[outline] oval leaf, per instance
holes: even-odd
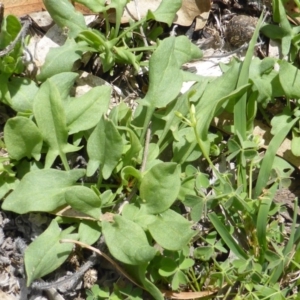
[[[28,112],[32,111],[33,107],[33,101],[34,97],[38,90],[38,86],[34,81],[27,78],[12,77],[8,83],[7,84],[11,97],[12,108],[18,112]]]
[[[115,223],[111,224],[107,222],[102,222],[102,228],[104,237],[110,252],[115,258],[124,263],[132,265],[137,265],[148,262],[155,256],[156,250],[152,247],[149,244],[145,233],[141,227],[135,223],[121,216],[115,216],[114,219]]]
[[[95,243],[100,237],[101,233],[101,227],[98,223],[98,222],[87,220],[81,220],[78,230],[79,238],[80,241],[86,244],[91,245]]]
[[[148,213],[156,214],[165,211],[173,204],[177,197],[180,189],[180,170],[179,166],[175,163],[158,163],[151,168],[144,176],[142,179],[140,187],[140,195],[147,212]]]
[[[32,281],[45,275],[57,269],[68,257],[73,248],[73,244],[69,243],[59,243],[60,239],[65,238],[70,238],[75,239],[78,237],[75,235],[70,235],[71,228],[62,231],[59,227],[57,222],[53,220],[47,229],[29,245],[25,252],[25,258],[24,256],[27,278],[27,287],[32,283]]]
[[[90,159],[88,163],[87,172],[87,176],[92,176],[95,172],[100,165],[102,173],[104,179],[107,179],[111,174],[113,170],[116,166],[122,154],[123,150],[123,145],[122,138],[115,126],[110,120],[106,120],[102,117],[100,121],[92,133],[88,140],[87,147],[87,151]]]
[[[99,220],[101,213],[101,208],[100,210],[101,202],[101,201],[99,197],[90,189],[84,186],[75,186],[71,188],[73,189],[68,189],[65,193],[65,199],[68,204],[73,208],[78,211],[82,212],[90,216],[91,216],[97,220]]]
[[[43,83],[34,100],[34,114],[36,121],[44,139],[49,146],[49,149],[46,158],[46,163],[45,168],[49,168],[59,154],[62,160],[65,160],[65,153],[77,151],[81,149],[67,143],[68,133],[66,123],[66,118],[62,103],[61,92],[56,86],[54,77],[50,79]]]
[[[67,0],[59,0],[61,1],[53,0],[42,0],[47,10],[50,14],[56,24],[63,28],[67,28],[69,31],[69,37],[76,37],[79,32],[86,29],[87,27],[85,23],[84,16],[80,12],[76,11],[75,7]]]
[[[4,201],[1,209],[12,211],[21,214],[37,211],[50,212],[65,204],[66,204],[64,194],[66,189],[74,185],[77,180],[85,174],[85,170],[79,169],[68,171],[63,171],[51,169],[32,171],[24,176],[19,184],[16,188]]]
[[[67,123],[69,130],[69,134],[73,134],[82,131],[87,130],[96,126],[103,114],[107,112],[109,105],[110,101],[111,89],[109,86],[99,86],[93,88],[81,97],[75,98],[68,102],[68,106],[66,107],[67,115]]]
[[[195,234],[194,230],[191,230],[191,226],[190,222],[176,212],[172,210],[167,210],[157,216],[155,222],[154,222],[148,226],[149,231],[156,242],[164,248],[168,250],[172,250],[176,251],[184,248]]]
[[[8,120],[5,125],[4,132],[4,138],[8,153],[10,157],[14,159],[19,160],[24,157],[28,157],[29,159],[33,156],[35,160],[39,161],[42,145],[43,139],[41,134],[37,127],[30,119],[23,117],[16,117]]]

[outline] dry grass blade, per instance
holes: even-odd
[[[140,285],[129,275],[113,260],[107,255],[98,249],[94,247],[88,245],[84,243],[74,240],[67,239],[63,239],[59,241],[62,243],[73,243],[78,245],[84,248],[86,248],[90,250],[95,252],[106,259],[108,261],[125,277],[135,285],[141,288],[142,289],[144,289],[145,288]]]

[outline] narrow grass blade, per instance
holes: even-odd
[[[289,241],[288,242],[285,247],[283,251],[283,255],[285,256],[285,261],[277,266],[272,274],[269,282],[274,284],[277,283],[280,277],[284,271],[284,269],[289,261],[293,259],[291,253],[296,240],[295,237],[297,220],[298,212],[298,198],[296,198],[294,204],[293,222],[292,224]]]
[[[254,48],[257,41],[258,36],[262,21],[263,15],[261,15],[251,40],[249,44],[246,56],[241,69],[239,78],[237,84],[237,88],[242,86],[248,83],[249,77],[249,70],[252,59]],[[241,98],[237,98],[236,103],[234,109],[234,123],[236,132],[240,133],[241,137],[246,140],[247,117],[246,113],[247,95],[245,93]]]
[[[256,225],[257,238],[260,246],[260,261],[263,262],[265,254],[265,252],[267,249],[267,241],[266,237],[267,235],[266,230],[267,232],[268,219],[268,215],[273,199],[274,196],[278,186],[278,184],[274,184],[269,190],[267,195],[261,199],[260,203],[259,208]]]
[[[233,238],[226,228],[224,224],[220,221],[217,215],[213,212],[209,214],[208,215],[208,216],[210,220],[221,237],[225,243],[229,248],[238,258],[243,259],[248,259],[247,255],[243,250],[237,243]]]
[[[288,133],[295,124],[295,123],[299,121],[299,117],[292,120],[283,127],[272,139],[265,154],[264,158],[262,162],[259,174],[257,179],[257,183],[255,188],[254,197],[258,197],[261,193],[263,189],[266,185],[269,179],[270,173],[271,172],[276,153],[277,150],[280,146]]]

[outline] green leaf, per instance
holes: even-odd
[[[58,47],[54,48],[50,48],[50,49],[46,57],[45,63],[43,65],[40,73],[37,77],[37,80],[44,81],[52,76],[60,73],[72,71],[73,67],[75,61],[80,59],[82,55],[83,51],[90,50],[84,42],[80,43],[76,43],[74,39],[68,39],[63,46]]]
[[[111,89],[109,86],[99,86],[93,88],[81,97],[75,98],[71,98],[65,106],[65,109],[67,113],[67,125],[69,129],[69,134],[73,134],[78,132],[87,130],[95,127],[100,120],[103,115],[107,112],[109,105],[110,101]]]
[[[254,197],[258,197],[262,191],[266,186],[270,176],[277,150],[280,146],[287,135],[291,129],[295,124],[295,123],[299,121],[299,117],[294,119],[290,119],[276,134],[272,139],[268,146],[268,148],[262,161],[256,184],[255,189]]]
[[[147,107],[147,111],[144,120],[143,132],[141,137],[143,138],[144,136],[150,120],[156,108],[160,108],[164,107],[179,95],[184,78],[181,68],[182,64],[187,62],[196,57],[200,58],[203,55],[200,49],[195,50],[195,45],[192,45],[188,38],[183,36],[177,38],[173,37],[166,38],[161,42],[156,50],[151,57],[149,63],[149,88],[146,96],[140,104]]]
[[[179,268],[182,270],[188,269],[192,267],[195,263],[195,261],[194,260],[189,258],[185,258],[181,264],[180,264]]]
[[[131,166],[126,166],[128,167],[123,168],[120,175],[121,175],[122,183],[124,185],[128,185],[130,179],[137,179],[139,183],[140,182],[142,177],[141,174],[141,172],[135,168]]]
[[[102,117],[100,121],[95,128],[92,133],[88,140],[87,146],[87,150],[89,159],[87,170],[87,176],[92,176],[99,167],[99,165],[104,179],[110,178],[109,177],[116,166],[122,154],[123,150],[123,145],[122,138],[116,128],[114,124],[109,120],[107,120]]]
[[[232,67],[223,75],[208,84],[199,102],[196,106],[197,131],[200,136],[201,140],[206,141],[208,137],[208,129],[210,125],[212,119],[215,115],[219,108],[227,101],[233,101],[245,93],[249,85],[245,85],[235,90],[239,74],[239,64],[234,63]]]
[[[116,215],[114,218],[114,222],[115,223],[111,224],[106,221],[102,222],[102,228],[106,243],[108,247],[110,252],[115,258],[124,263],[132,265],[137,265],[148,262],[155,256],[156,250],[152,247],[149,244],[145,233],[141,227],[135,223],[121,216]]]
[[[264,260],[265,253],[267,249],[267,228],[269,219],[268,216],[269,211],[278,187],[278,183],[276,183],[272,185],[272,187],[268,190],[268,194],[262,197],[259,202],[259,208],[257,216],[256,229],[257,235],[257,239],[259,243],[260,247],[260,261],[263,262]]]
[[[77,78],[78,78],[78,74],[74,72],[64,72],[55,75],[51,77],[51,81],[56,88],[61,97],[62,103],[64,106],[68,103],[69,95],[71,90],[74,86]],[[63,109],[66,111],[67,113],[67,109]]]
[[[176,262],[172,259],[168,257],[165,257],[161,259],[160,264],[161,265],[158,271],[161,276],[166,277],[170,276],[176,272],[177,266]]]
[[[16,16],[12,15],[8,15],[3,21],[1,25],[0,36],[0,48],[3,49],[11,43],[16,37],[20,31],[22,26],[19,19]]]
[[[194,254],[193,255],[195,259],[198,259],[204,261],[208,261],[212,258],[214,254],[214,250],[213,247],[209,246],[202,246],[204,247],[199,247],[194,250]]]
[[[2,174],[0,174],[0,198],[3,199],[10,191],[14,190],[19,183],[19,180],[14,177],[8,176],[6,172],[2,172]]]
[[[254,58],[251,62],[249,73],[249,77],[253,83],[258,92],[258,96],[256,100],[259,103],[261,103],[266,106],[272,96],[273,98],[274,92],[272,86],[273,79],[278,76],[278,72],[274,70],[274,66],[277,61],[273,58],[268,57],[262,60],[258,58]]]
[[[275,40],[282,39],[288,32],[282,28],[277,25],[275,25],[267,24],[261,28],[261,32],[265,35],[273,40]]]
[[[165,299],[160,291],[155,284],[150,281],[147,277],[146,275],[148,264],[149,263],[145,263],[137,266],[127,266],[127,270],[129,270],[131,275],[135,278],[136,278],[138,282],[141,282],[141,284],[145,289],[147,291],[153,296],[153,299],[158,300],[163,300]]]
[[[96,219],[97,220],[99,220],[101,213],[101,201],[100,199],[91,189],[84,186],[75,186],[70,189],[66,190],[65,195],[65,200],[70,206],[76,210],[84,213]]]
[[[205,204],[203,199],[199,197],[200,198],[198,203],[192,206],[190,216],[191,214],[191,217],[192,221],[197,222],[199,222],[201,220],[203,213],[203,209]]]
[[[177,136],[178,141],[174,141],[173,144],[173,156],[172,161],[179,163],[183,163],[195,161],[201,156],[201,152],[197,143],[195,139],[194,132],[193,128],[189,127],[185,127],[178,131]]]
[[[126,152],[123,158],[122,157],[123,164],[124,166],[128,165],[131,166],[133,162],[134,163],[135,163],[142,148],[142,146],[137,136],[134,131],[127,127],[123,126],[118,126],[117,129],[126,131],[128,133],[129,139],[128,143],[130,147]]]
[[[271,121],[271,134],[274,135],[278,134],[283,127],[288,123],[291,122],[293,113],[292,112],[289,108],[285,107],[283,110],[280,114],[274,116]]]
[[[243,92],[240,96],[235,99],[234,112],[234,130],[235,134],[241,136],[241,141],[246,141],[247,119],[247,110],[246,112],[247,106],[246,107],[247,99],[247,95]],[[252,37],[249,43],[245,59],[244,60],[239,71],[239,76],[237,82],[237,89],[239,89],[246,85],[249,81],[249,71],[252,60],[253,54],[254,49],[257,42],[257,39],[259,35],[259,28],[260,30],[263,14],[261,14]],[[245,168],[241,168],[241,172],[239,173],[239,177],[238,182],[241,181],[246,189],[247,188],[246,183],[244,179],[245,175]],[[242,160],[238,157],[238,161]]]
[[[71,152],[78,151],[81,147],[76,147],[67,143],[68,133],[66,123],[66,117],[63,108],[60,94],[52,78],[51,78],[42,84],[34,100],[34,113],[36,121],[44,139],[49,146],[49,149],[46,158],[45,168],[49,168],[53,163],[57,156],[59,155],[64,164],[65,168],[68,168],[68,164],[66,158],[66,153]]]
[[[183,64],[194,58],[201,58],[202,52],[199,51],[195,56],[194,49],[187,37],[182,36],[177,38],[171,37],[163,40],[159,45],[157,49],[150,58],[149,67],[149,88],[146,96],[143,100],[147,106],[158,108],[164,107],[176,97],[180,92],[183,81],[183,77],[180,69]],[[168,84],[172,81],[172,85]],[[165,89],[167,85],[169,89]]]
[[[66,190],[75,184],[78,179],[84,176],[86,170],[79,169],[75,169],[71,171],[63,171],[51,169],[45,169],[28,172],[24,177],[16,188],[4,201],[2,205],[2,209],[12,211],[21,214],[37,211],[50,212],[61,206],[66,204],[64,194]]]
[[[154,12],[148,10],[147,19],[153,19],[159,22],[167,23],[169,27],[173,23],[176,13],[180,8],[182,4],[182,0],[163,0],[159,6]]]
[[[293,213],[293,219],[289,237],[288,241],[284,247],[282,253],[278,246],[274,244],[273,245],[278,254],[280,253],[280,257],[282,261],[283,262],[279,264],[274,268],[270,278],[270,282],[273,284],[277,283],[291,261],[291,258],[293,258],[295,249],[294,251],[295,246],[297,246],[296,241],[297,236],[294,235],[298,234],[296,228],[298,226],[297,222],[298,210],[298,199],[296,198],[294,202]],[[294,262],[293,260],[294,264],[296,264],[295,260]],[[297,268],[299,269],[299,267],[297,264]]]
[[[33,100],[35,96],[38,91],[38,87],[36,83],[32,80],[31,80],[27,78],[12,77],[9,82],[8,80],[7,86],[11,96],[11,105],[14,110],[18,112],[31,112],[33,109]]]
[[[223,223],[219,220],[218,216],[213,212],[208,214],[208,216],[215,228],[218,232],[223,240],[229,248],[238,258],[243,259],[248,259],[247,255],[244,251],[234,239]]]
[[[0,98],[1,102],[10,106],[12,106],[11,96],[8,89],[8,84],[7,84],[9,80],[10,75],[8,74],[1,74],[1,67],[2,63],[0,58]]]
[[[4,138],[8,153],[10,157],[14,159],[19,160],[24,157],[30,158],[33,157],[37,162],[40,158],[43,139],[40,132],[36,126],[30,119],[23,117],[15,117],[9,119],[6,123],[4,129]]]
[[[158,159],[157,159],[159,155],[159,150],[160,150],[158,145],[156,144],[158,143],[150,143],[148,146],[148,154],[146,160],[146,164],[145,171],[147,171],[151,169],[154,165],[159,163],[162,162]],[[142,161],[142,159],[143,151],[140,151],[139,156],[140,154],[138,161]]]
[[[52,221],[48,228],[29,245],[25,251],[25,255],[24,258],[27,277],[27,287],[31,284],[33,280],[40,278],[50,273],[58,268],[68,257],[73,248],[73,244],[69,243],[60,243],[59,241],[64,238],[76,239],[78,235],[70,235],[70,233],[73,229],[73,228],[62,231],[55,220]]]
[[[195,233],[191,228],[191,223],[182,216],[174,211],[170,209],[156,216],[156,220],[148,226],[149,231],[156,242],[165,249],[174,251],[183,249],[188,243]]]
[[[94,244],[97,240],[99,240],[101,233],[101,227],[97,222],[93,221],[85,220],[81,220],[80,223],[78,230],[79,240],[80,241],[86,244],[90,245]]]
[[[122,216],[134,222],[142,227],[144,231],[147,231],[148,229],[148,225],[152,223],[156,220],[156,216],[147,214],[143,211],[144,210],[139,208],[134,204],[129,204],[125,205],[122,212]]]
[[[119,34],[119,31],[121,23],[122,15],[123,15],[126,4],[130,1],[126,0],[111,0],[108,7],[115,10],[115,26],[112,31],[113,35],[112,39],[113,38],[117,38]]]
[[[186,285],[188,282],[188,280],[185,274],[180,270],[179,270],[174,274],[171,285],[172,286],[172,290],[178,290],[181,284],[182,285]]]
[[[8,77],[12,75],[13,73],[17,73],[16,70],[17,65],[17,61],[13,56],[9,55],[0,58],[1,65],[0,63],[0,69],[1,73],[2,73]]]
[[[125,48],[115,47],[114,46],[114,50],[115,58],[117,63],[127,64],[131,64],[135,69],[138,72],[140,68],[139,63],[139,61],[140,57]]]
[[[285,93],[288,98],[300,98],[300,88],[299,84],[300,78],[299,69],[293,66],[292,64],[282,60],[280,63],[279,78],[280,82]]]
[[[130,220],[135,221],[136,217],[138,217],[140,214],[140,210],[136,205],[132,203],[130,204],[128,203],[123,206],[122,212],[122,216]]]
[[[164,140],[169,131],[171,130],[176,140],[177,140],[176,134],[178,127],[181,123],[181,119],[176,116],[176,112],[178,112],[185,116],[189,113],[189,102],[194,102],[199,100],[205,90],[206,87],[209,80],[204,78],[198,83],[193,85],[190,90],[183,94],[177,97],[173,102],[169,103],[166,109],[165,114],[161,117],[165,122],[162,134],[160,135],[158,143],[160,145]]]
[[[80,31],[87,29],[83,15],[75,9],[73,5],[67,0],[62,0],[58,1],[54,0],[42,0],[47,10],[50,14],[53,19],[60,27],[69,29],[69,37],[74,38],[77,36]]]
[[[160,213],[167,210],[174,202],[178,195],[180,188],[180,167],[175,163],[158,163],[151,168],[142,178],[140,189],[140,196],[143,202],[142,204],[145,208],[148,213],[153,214]]]
[[[282,56],[285,56],[289,54],[290,50],[291,41],[293,33],[292,27],[287,17],[284,6],[283,5],[283,1],[279,0],[274,0],[273,3],[273,20],[278,23],[280,23],[280,27],[286,34],[282,37],[281,44],[281,52]]]
[[[291,148],[293,155],[298,156],[300,156],[300,135],[298,131],[294,128],[294,130],[292,132],[293,136],[291,146]]]
[[[182,181],[180,189],[178,196],[178,199],[182,201],[185,201],[186,197],[192,195],[192,196],[196,196],[195,185],[195,180],[194,176],[190,176]]]

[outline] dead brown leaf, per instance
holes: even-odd
[[[5,8],[4,13],[5,15],[12,14],[16,15],[17,16],[21,16],[34,12],[43,11],[44,7],[42,0],[3,0],[1,1]]]
[[[211,5],[211,0],[183,0],[181,9],[177,13],[177,14],[173,23],[184,26],[190,26],[195,18],[196,20],[196,25],[195,30],[202,29],[205,25],[208,18]],[[45,10],[42,0],[1,0],[5,8],[5,15],[12,14],[19,16],[24,16],[24,15]],[[162,0],[139,0],[137,8],[134,1],[130,1],[127,5],[122,18],[121,23],[128,23],[132,19],[136,20],[147,15],[148,10],[156,11]],[[75,3],[75,7],[80,11],[87,14],[92,12],[88,10],[85,6]],[[115,22],[115,15],[114,11],[109,11],[109,18],[111,22]]]
[[[196,18],[196,25],[195,30],[199,30],[203,28],[206,24],[209,14],[211,6],[211,1],[209,0],[183,0],[181,9],[177,12],[177,19],[173,22],[175,23],[184,26],[190,26],[195,18]]]
[[[208,18],[209,13],[211,6],[211,0],[183,0],[181,9],[177,13],[174,22],[176,24],[184,26],[190,26],[196,17],[196,30],[202,29],[205,25]],[[138,6],[136,6],[134,1],[130,1],[127,5],[124,13],[122,19],[122,23],[128,23],[130,19],[139,20],[138,12],[141,18],[147,15],[148,10],[155,11],[163,0],[138,0],[137,2]],[[111,20],[114,20],[114,14],[109,15]]]
[[[191,299],[197,299],[206,298],[218,292],[217,290],[212,290],[214,291],[209,291],[191,292],[178,292],[178,293],[170,291],[163,292],[163,293],[166,298],[182,300]]]
[[[18,17],[26,15],[35,12],[39,12],[46,9],[45,8],[42,0],[3,0],[1,1],[5,8],[4,14],[7,15],[12,14],[18,16]],[[76,9],[82,12],[83,13],[92,13],[86,7],[80,4],[75,4]]]
[[[57,216],[68,217],[78,219],[90,220],[95,221],[99,221],[83,213],[73,209],[71,206],[66,206],[66,207],[58,209],[52,212],[51,213]],[[114,214],[112,213],[107,212],[101,215],[99,220],[102,221],[112,222],[113,220]]]
[[[296,24],[300,24],[300,11],[297,5],[294,0],[288,0],[284,2],[284,5],[286,12],[292,19]]]

